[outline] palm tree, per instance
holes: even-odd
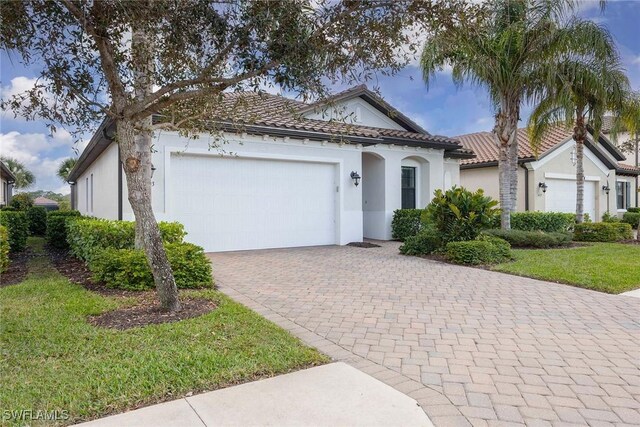
[[[71,171],[75,165],[78,159],[74,158],[68,158],[61,162],[61,163],[57,171],[57,175],[63,182],[67,182],[68,181],[68,177]]]
[[[29,187],[34,184],[36,179],[32,172],[27,169],[24,164],[14,158],[2,156],[0,159],[7,167],[15,177],[15,181],[14,186],[17,189],[25,189]]]
[[[523,102],[534,98],[544,87],[552,70],[550,66],[559,55],[572,50],[581,40],[579,22],[563,19],[576,3],[571,0],[494,0],[486,4],[486,13],[461,14],[448,22],[443,22],[424,46],[421,58],[423,77],[427,85],[436,72],[449,63],[452,68],[452,78],[457,85],[467,82],[487,89],[496,112],[495,125],[493,130],[495,142],[499,149],[499,184],[502,228],[510,229],[510,213],[515,209],[517,188],[517,143],[516,136],[521,106]]]
[[[584,144],[588,136],[588,126],[593,132],[593,140],[597,143],[605,114],[611,111],[616,117],[621,115],[629,89],[629,82],[622,68],[619,56],[612,38],[606,29],[592,22],[582,22],[582,35],[588,48],[583,52],[575,52],[570,55],[563,55],[553,67],[555,71],[539,104],[534,110],[529,121],[529,131],[533,147],[537,146],[548,129],[562,122],[568,127],[573,126],[573,138],[576,143],[576,222],[581,223],[584,219]]]

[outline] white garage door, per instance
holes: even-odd
[[[207,251],[224,251],[336,244],[336,166],[332,164],[232,157],[222,157],[187,155],[171,155],[171,209],[175,220],[183,223],[188,233],[188,240],[201,246]]]
[[[552,179],[546,179],[546,183],[548,187],[545,196],[545,204],[547,212],[558,212],[575,213],[576,209],[576,180]],[[585,181],[584,192],[584,212],[589,214],[591,220],[595,220],[596,190],[596,181]]]

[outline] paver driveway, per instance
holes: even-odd
[[[520,423],[530,425],[640,425],[640,299],[599,293],[572,287],[476,269],[455,266],[397,254],[398,244],[389,242],[379,248],[321,247],[210,254],[216,279],[221,289],[335,358],[346,361],[415,398],[436,425],[508,425]]]

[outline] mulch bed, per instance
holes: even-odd
[[[619,243],[633,245],[640,245],[640,240],[634,239],[630,239],[632,240],[624,240],[617,243]]]
[[[189,299],[181,300],[182,310],[178,312],[163,312],[158,303],[155,291],[132,291],[109,288],[103,282],[95,282],[92,278],[92,274],[84,262],[77,258],[67,250],[47,247],[48,252],[53,264],[57,270],[71,282],[81,285],[87,290],[111,297],[135,298],[136,302],[135,306],[110,311],[97,316],[93,316],[88,319],[89,323],[101,327],[122,330],[149,325],[174,322],[199,316],[208,313],[216,308],[215,302],[205,299]]]
[[[0,283],[0,287],[4,287],[22,282],[26,277],[28,273],[28,268],[27,263],[30,258],[34,256],[33,252],[28,248],[20,252],[9,254],[10,262],[8,270],[1,274]]]
[[[93,316],[89,317],[89,323],[99,327],[122,330],[154,324],[170,323],[200,316],[213,310],[217,307],[214,302],[206,299],[187,299],[181,301],[182,309],[178,312],[163,312],[155,300],[144,298],[139,305],[107,312],[97,316]]]
[[[351,242],[346,245],[348,246],[363,248],[375,248],[380,247],[382,246],[373,243],[367,242]]]

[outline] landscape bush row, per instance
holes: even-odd
[[[143,251],[135,248],[135,222],[78,217],[79,218],[67,217],[63,228],[71,253],[86,262],[95,279],[104,282],[108,287],[129,290],[145,290],[154,288],[153,277]],[[163,242],[178,288],[191,288],[210,287],[213,283],[210,264],[202,248],[183,241],[186,234],[183,225],[175,222],[159,222]]]
[[[392,233],[394,238],[404,241],[399,252],[408,255],[425,255],[437,253],[453,262],[467,264],[489,264],[503,261],[511,257],[509,248],[550,248],[568,246],[573,241],[614,242],[632,238],[631,222],[637,223],[636,219],[640,216],[640,210],[630,209],[622,221],[612,217],[609,222],[592,223],[588,221],[576,225],[575,215],[570,213],[521,212],[511,214],[511,230],[499,229],[500,219],[496,201],[484,195],[481,190],[474,193],[464,189],[455,187],[445,192],[437,190],[431,203],[424,209],[397,210],[392,221]]]
[[[6,227],[0,224],[0,274],[6,271],[9,265],[9,249],[10,251],[8,236],[8,232]]]

